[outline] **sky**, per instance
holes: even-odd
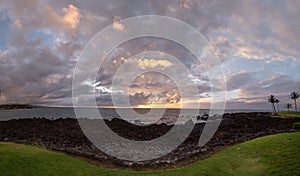
[[[290,92],[300,90],[300,0],[284,0],[280,1],[268,0],[163,0],[63,0],[0,0],[0,88],[1,92],[0,103],[28,103],[37,105],[56,106],[72,106],[72,86],[73,74],[78,60],[82,51],[92,37],[108,25],[113,25],[111,30],[124,31],[128,27],[119,20],[141,15],[158,15],[167,16],[179,19],[194,27],[205,37],[220,60],[220,65],[224,72],[227,89],[226,109],[257,109],[272,110],[266,98],[273,93],[279,100],[281,109],[287,103],[292,102],[289,96]],[[121,97],[129,97],[130,103],[133,107],[149,107],[149,105],[160,107],[164,104],[168,107],[180,107],[182,103],[182,96],[176,82],[166,75],[150,72],[136,76],[129,88],[115,90],[112,84],[112,78],[120,66],[125,63],[134,65],[142,69],[150,68],[171,69],[175,70],[178,64],[163,58],[131,57],[143,51],[161,51],[174,56],[190,70],[192,74],[183,76],[194,82],[199,92],[197,98],[187,98],[190,108],[199,108],[195,101],[200,101],[201,108],[209,108],[211,99],[211,85],[203,67],[188,50],[176,43],[161,38],[145,37],[125,42],[117,47],[107,56],[103,65],[99,66],[99,70],[96,81],[85,84],[95,89],[96,99],[99,106],[110,107],[114,105],[110,94],[116,92]]]

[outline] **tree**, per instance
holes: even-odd
[[[268,102],[270,102],[272,104],[273,112],[276,112],[275,105],[274,104],[276,99],[274,95],[270,95],[268,98]]]
[[[292,109],[292,104],[288,103],[285,105],[285,108],[289,109],[288,110],[288,112],[291,107]]]
[[[277,105],[277,112],[279,112],[279,108],[278,103],[280,102],[279,99],[275,98],[274,103],[278,104]]]
[[[297,92],[291,92],[290,96],[292,100],[293,99],[294,100],[295,110],[297,113],[297,104],[296,100],[299,98],[300,94]]]

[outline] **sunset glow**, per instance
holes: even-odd
[[[90,39],[107,26],[112,25],[110,29],[121,35],[127,32],[129,27],[124,24],[122,20],[140,15],[160,15],[176,18],[185,22],[192,26],[203,34],[220,60],[227,86],[227,108],[270,109],[265,97],[271,94],[276,94],[283,104],[289,101],[286,92],[299,90],[300,80],[299,72],[300,64],[300,55],[299,11],[300,5],[298,1],[275,1],[271,2],[253,1],[201,1],[191,0],[179,2],[170,0],[162,2],[157,0],[134,4],[128,1],[93,1],[89,2],[73,1],[66,1],[62,2],[42,0],[35,1],[27,0],[13,0],[0,2],[0,52],[1,92],[0,103],[28,103],[36,105],[55,106],[72,106],[71,90],[74,71],[78,58]],[[192,53],[178,43],[161,38],[149,37],[143,37],[123,42],[106,55],[105,62],[101,65],[96,80],[86,80],[87,86],[95,90],[87,93],[95,93],[98,107],[114,107],[110,94],[118,94],[122,101],[126,96],[130,101],[132,107],[145,108],[167,107],[172,108],[179,108],[183,105],[193,108],[198,108],[200,103],[201,108],[210,108],[212,86],[207,73],[202,64],[196,61]],[[111,85],[115,73],[122,64],[130,65],[140,69],[178,70],[179,64],[162,56],[158,58],[134,56],[140,52],[159,51],[173,55],[192,72],[182,76],[177,83],[163,75],[151,73],[137,75],[128,89],[123,88],[117,89]],[[177,84],[181,85],[185,78],[192,80],[199,90],[198,98],[189,95],[183,103]],[[113,41],[113,36],[106,36],[104,43]],[[207,48],[203,48],[203,58]]]

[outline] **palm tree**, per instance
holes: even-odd
[[[275,105],[274,104],[276,99],[274,95],[270,95],[268,98],[268,103],[269,101],[272,105],[273,111],[276,112]]]
[[[287,103],[285,107],[286,108],[288,109],[288,112],[291,107],[292,109],[292,104],[288,103]]]
[[[298,97],[299,99],[300,94],[297,92],[292,92],[290,95],[291,99],[293,99],[294,100],[295,110],[297,113],[297,102],[296,101]]]
[[[280,102],[279,99],[275,98],[274,103],[278,104],[277,105],[277,112],[279,112],[279,108],[278,103]]]

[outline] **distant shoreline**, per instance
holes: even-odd
[[[22,110],[27,109],[32,109],[33,107],[32,105],[26,104],[1,104],[0,106],[0,110],[13,110],[24,109]]]

